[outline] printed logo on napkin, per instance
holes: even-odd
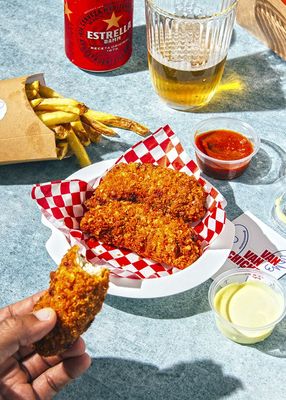
[[[216,275],[220,274],[223,272],[236,267],[241,268],[255,268],[269,273],[273,276],[278,279],[286,274],[286,239],[281,236],[276,232],[261,221],[251,213],[247,211],[232,222],[235,224],[235,235],[233,247],[226,262]]]

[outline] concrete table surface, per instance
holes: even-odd
[[[102,74],[88,74],[72,65],[65,56],[63,45],[63,2],[59,0],[45,2],[0,0],[0,46],[1,52],[0,75],[2,79],[44,71],[47,84],[68,97],[75,97],[93,108],[132,118],[146,124],[153,130],[168,123],[177,134],[186,150],[193,156],[191,141],[194,124],[206,118],[217,116],[237,117],[251,124],[261,136],[261,149],[244,175],[230,182],[212,181],[228,200],[227,214],[230,221],[248,209],[270,226],[273,199],[279,180],[286,172],[286,117],[285,113],[286,75],[286,63],[240,27],[235,27],[222,84],[239,81],[244,90],[225,90],[218,93],[209,106],[195,113],[185,113],[172,110],[162,103],[153,91],[147,67],[144,7],[142,1],[135,0],[133,56],[125,66],[114,72]],[[197,287],[175,296],[151,300],[139,300],[108,296],[102,311],[84,337],[94,362],[88,371],[59,394],[57,399],[95,399],[99,400],[124,399],[176,399],[211,400],[223,398],[234,400],[266,399],[281,400],[286,397],[286,384],[283,376],[286,366],[286,322],[282,322],[270,338],[260,344],[245,347],[226,340],[216,329],[206,296],[211,280]],[[74,157],[60,162],[56,161],[0,166],[0,225],[1,229],[0,252],[1,289],[0,306],[11,303],[47,287],[50,271],[56,267],[46,252],[45,244],[51,232],[41,224],[39,210],[29,196],[34,183],[64,178],[77,170],[78,166]],[[118,130],[119,136],[115,138],[105,138],[97,145],[89,146],[88,151],[93,162],[117,157],[139,139],[136,134]]]

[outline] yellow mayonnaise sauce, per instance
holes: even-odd
[[[239,343],[249,344],[258,342],[263,340],[270,335],[274,327],[274,322],[282,315],[284,308],[284,298],[270,287],[262,282],[250,280],[242,283],[232,283],[220,289],[216,294],[214,300],[214,307],[216,311],[222,318],[217,317],[216,321],[219,328],[225,336]],[[273,323],[273,327],[268,325]]]

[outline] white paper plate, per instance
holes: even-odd
[[[233,224],[227,219],[225,227],[222,232],[210,247],[202,255],[196,262],[189,267],[172,275],[160,278],[139,280],[111,277],[108,293],[112,295],[134,298],[153,298],[167,296],[182,292],[192,288],[202,283],[207,280],[219,270],[226,260],[232,248],[235,230]],[[64,235],[49,223],[46,218],[42,217],[42,223],[51,229],[51,235],[46,244],[46,248],[49,254],[57,265],[69,247],[69,245]],[[106,160],[94,164],[80,170],[66,178],[69,179],[80,179],[86,181],[90,181],[99,176],[117,160]]]

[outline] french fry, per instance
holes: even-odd
[[[61,160],[67,155],[68,151],[68,143],[65,141],[61,141],[63,142],[57,142],[56,145],[56,151],[57,157],[60,161]]]
[[[61,111],[47,112],[43,112],[39,111],[41,112],[36,112],[36,113],[43,123],[48,127],[52,127],[56,125],[63,124],[71,122],[78,120],[79,116],[75,114]]]
[[[89,109],[85,104],[71,98],[65,98],[51,88],[42,85],[38,80],[25,85],[26,94],[32,108],[43,123],[54,132],[56,143],[56,153],[58,159],[62,159],[72,154],[76,155],[81,167],[92,164],[84,147],[90,146],[91,142],[98,143],[102,135],[111,136],[117,136],[117,132],[110,127],[121,128],[134,131],[136,133],[143,136],[149,133],[149,129],[135,121],[115,115]]]
[[[117,136],[117,133],[111,128],[98,121],[92,116],[90,112],[91,111],[90,109],[85,113],[81,116],[82,123],[83,122],[93,127],[95,131],[99,134],[101,134],[109,136]]]
[[[81,108],[70,106],[48,106],[42,105],[40,102],[39,106],[37,106],[35,107],[35,111],[45,111],[50,112],[61,111],[78,115],[79,116],[80,116],[82,112],[80,109]]]
[[[83,122],[82,124],[90,139],[92,143],[98,143],[100,141],[101,135],[101,134],[96,131],[93,127]]]
[[[26,93],[27,97],[30,101],[34,99],[39,98],[40,96],[37,90],[35,89],[26,89]]]
[[[62,140],[67,138],[67,131],[64,126],[60,125],[56,125],[56,126],[50,128],[54,131],[55,134],[55,138],[58,140]]]
[[[34,81],[31,83],[24,85],[26,86],[26,90],[31,90],[35,89],[38,93],[39,92],[40,84],[38,80]]]
[[[114,115],[89,109],[87,113],[83,115],[89,114],[88,115],[89,119],[91,120],[95,120],[104,124],[119,128],[120,128],[133,131],[138,134],[142,136],[144,136],[148,134],[149,133],[149,129],[141,124],[135,121],[129,119]]]
[[[49,98],[45,99],[41,99],[43,100],[36,106],[35,105],[35,110],[38,111],[44,110],[45,111],[61,111],[70,112],[75,114],[80,115],[84,114],[86,112],[87,108],[84,104],[76,101],[76,100],[65,98]]]
[[[81,103],[73,99],[67,98],[44,98],[42,102],[43,105],[48,107],[63,106],[73,106],[77,107],[78,106],[82,106],[85,108],[87,107],[82,103]]]
[[[91,141],[90,137],[87,131],[80,120],[79,121],[71,122],[71,125],[73,130],[76,134],[80,141],[85,147],[89,145],[90,145]]]
[[[91,164],[91,162],[87,153],[84,147],[74,132],[70,124],[67,128],[67,140],[70,147],[73,152],[77,158],[81,167],[83,167],[87,166]]]
[[[37,107],[43,100],[42,98],[38,98],[31,100],[30,103],[32,107],[33,108]]]
[[[41,97],[46,98],[61,98],[64,96],[62,96],[58,93],[52,89],[46,86],[44,86],[40,84],[39,92],[41,96]]]

